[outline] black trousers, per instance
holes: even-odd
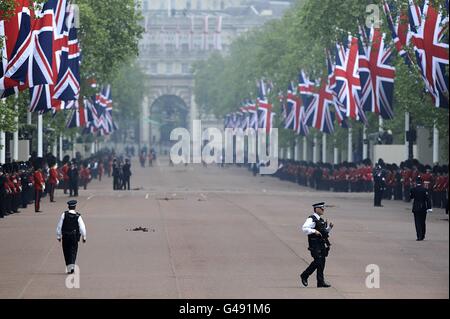
[[[383,189],[381,188],[375,188],[374,193],[374,206],[381,206],[381,202],[383,197]]]
[[[76,262],[77,253],[78,249],[78,239],[76,235],[63,235],[62,240],[62,245],[65,262],[66,266],[70,265],[74,265]]]
[[[6,196],[2,194],[0,194],[0,218],[3,218],[5,213],[5,198]]]
[[[313,274],[313,272],[317,270],[316,277],[317,275],[317,283],[324,283],[324,272],[326,260],[326,257],[315,257],[314,260],[302,274],[302,277],[308,278],[309,276]]]
[[[113,190],[115,190],[119,189],[119,177],[117,176],[113,176]]]
[[[130,190],[130,179],[129,175],[127,178],[126,175],[123,179],[123,188],[129,190]]]
[[[42,191],[38,190],[35,190],[35,212],[39,212],[40,210],[40,202],[42,194]]]
[[[69,195],[72,196],[76,196],[77,198],[78,194],[78,181],[71,181],[69,187],[70,185],[69,190]]]
[[[423,212],[418,212],[414,213],[415,227],[416,229],[417,239],[422,240],[425,238],[426,228],[426,218],[427,212],[425,211]]]
[[[54,200],[54,194],[56,186],[55,184],[50,184],[52,183],[49,184],[50,188],[49,193],[50,201],[53,202]]]
[[[317,278],[317,283],[319,284],[324,283],[324,273],[327,253],[325,247],[323,247],[319,249],[311,249],[310,247],[311,255],[314,259],[313,261],[308,267],[301,275],[303,277],[307,278],[311,275],[317,270],[316,274]]]

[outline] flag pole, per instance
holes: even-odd
[[[327,163],[327,134],[323,133],[322,140],[322,161],[323,163]]]
[[[433,164],[435,164],[439,163],[439,131],[436,124],[434,124],[433,129]]]
[[[307,138],[305,135],[303,138],[303,161],[307,161]]]
[[[63,137],[62,133],[60,133],[59,138],[59,160],[62,161],[63,159]]]
[[[337,165],[339,161],[339,150],[336,144],[336,139],[334,142],[334,164]]]
[[[6,157],[6,153],[5,136],[5,132],[1,130],[0,131],[0,164],[5,164]],[[1,99],[0,102],[1,105],[4,106],[5,102],[6,99]],[[5,115],[0,114],[0,117],[2,117]]]
[[[39,113],[38,118],[38,140],[37,156],[41,158],[43,157],[43,115]]]
[[[363,129],[363,159],[367,159],[368,157],[368,145],[367,132],[367,128],[364,124]]]
[[[409,159],[409,148],[408,135],[410,128],[410,116],[409,112],[405,112],[405,160]]]
[[[19,159],[19,149],[18,151],[19,145],[19,119],[17,115],[15,118],[15,123],[16,129],[14,133],[13,134],[13,143],[14,147],[13,156],[13,161],[18,161]],[[18,97],[18,94],[16,94],[16,100],[15,109],[17,113],[19,109],[19,107],[17,101]]]
[[[353,144],[352,146],[353,139],[352,132],[352,128],[349,128],[348,131],[348,148],[347,161],[350,163],[354,162],[353,161],[353,155],[352,157],[353,151]]]
[[[318,140],[316,135],[313,140],[313,162],[314,164],[317,163],[318,159],[317,153],[318,149],[317,144],[318,144]]]

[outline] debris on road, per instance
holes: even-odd
[[[148,228],[139,226],[140,227],[138,227],[131,229],[127,229],[127,231],[136,231],[149,232],[149,229]],[[155,229],[150,229],[151,232],[155,232]]]

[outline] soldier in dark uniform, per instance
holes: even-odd
[[[75,211],[77,203],[77,200],[71,200],[67,202],[69,210],[64,212],[61,216],[56,230],[57,236],[57,240],[61,242],[62,239],[62,246],[65,262],[67,269],[67,273],[74,273],[77,254],[78,248],[78,243],[81,237],[82,237],[84,244],[86,241],[86,228],[83,220],[79,213]]]
[[[304,272],[300,275],[301,281],[304,286],[308,286],[308,278],[313,272],[317,270],[317,288],[326,288],[331,286],[325,282],[324,277],[325,262],[331,245],[328,239],[329,233],[333,227],[333,223],[328,224],[322,217],[324,212],[325,204],[326,203],[322,202],[313,205],[314,210],[314,214],[308,217],[308,218],[302,227],[303,232],[308,235],[308,239],[309,249],[314,260]]]
[[[412,211],[414,215],[417,238],[416,241],[420,241],[424,240],[426,231],[426,226],[425,222],[427,213],[432,211],[431,201],[428,190],[423,187],[422,179],[419,176],[416,180],[416,187],[410,190],[410,198],[414,200],[413,203]]]
[[[385,188],[385,174],[380,164],[377,164],[376,168],[375,168],[373,173],[374,183],[374,206],[377,207],[382,207],[381,202],[383,197],[383,193]]]
[[[79,178],[79,174],[78,167],[76,162],[72,162],[74,163],[70,166],[69,172],[68,170],[69,180],[69,195],[70,197],[74,196],[76,197],[78,196]]]
[[[123,176],[123,185],[124,189],[126,189],[130,190],[130,178],[132,174],[131,171],[131,165],[129,159],[126,159],[126,161],[122,168]]]
[[[113,185],[113,190],[118,190],[119,188],[119,180],[120,176],[119,165],[117,161],[117,159],[114,159],[112,167]]]

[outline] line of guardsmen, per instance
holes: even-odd
[[[52,154],[48,154],[45,158],[40,158],[32,157],[28,162],[16,162],[0,165],[0,219],[14,213],[20,213],[19,209],[25,209],[30,205],[34,203],[34,208],[36,213],[41,212],[41,198],[48,196],[51,202],[55,202],[54,197],[55,190],[59,188],[63,190],[65,194],[69,193],[69,196],[78,196],[78,190],[80,186],[86,189],[87,185],[92,179],[91,169],[95,167],[95,177],[101,179],[103,172],[103,160],[97,160],[97,156],[83,161],[81,167],[78,166],[79,159],[70,160],[70,156],[65,156],[59,168],[58,162]]]
[[[341,192],[374,192],[374,178],[376,171],[370,160],[365,160],[359,163],[350,163],[346,162],[336,165],[325,163],[319,163],[315,164],[310,162],[287,160],[280,160],[280,167],[275,176],[283,180],[289,181],[318,190]],[[383,179],[382,192],[382,198],[389,200],[402,200],[406,202],[410,202],[410,189],[415,187],[416,178],[420,176],[424,183],[424,187],[430,191],[432,198],[433,207],[438,208],[445,208],[448,215],[448,165],[438,166],[430,167],[432,166],[422,164],[416,160],[410,160],[403,162],[399,166],[395,164],[385,164],[381,159],[378,163],[381,167]]]

